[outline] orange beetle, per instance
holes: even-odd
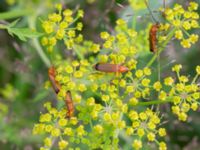
[[[160,26],[157,22],[156,24],[153,24],[150,29],[149,33],[149,37],[150,51],[155,53],[157,50],[157,39],[156,35],[157,37],[157,32]]]
[[[48,71],[48,73],[49,79],[56,94],[58,94],[59,90],[60,92],[61,87],[59,83],[55,80],[56,72],[54,67],[50,67]]]
[[[72,115],[73,116],[74,111],[74,107],[72,99],[71,92],[69,91],[66,92],[66,97],[65,101],[68,112],[67,110],[67,116],[69,119]]]
[[[102,64],[96,63],[98,64],[94,65],[94,68],[99,71],[109,73],[123,73],[128,71],[130,70],[126,67],[118,64]]]

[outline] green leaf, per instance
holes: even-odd
[[[8,32],[11,36],[16,35],[20,40],[25,41],[28,39],[26,38],[36,38],[42,36],[43,34],[34,30],[27,28],[8,28]]]
[[[15,20],[8,25],[9,28],[10,26],[10,28],[15,26],[20,19],[17,19]]]
[[[0,20],[8,19],[15,18],[22,16],[26,16],[32,13],[33,11],[29,9],[24,9],[26,10],[20,9],[16,10],[14,10],[6,12],[0,13]]]

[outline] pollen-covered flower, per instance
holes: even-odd
[[[133,132],[141,139],[145,138],[149,141],[152,142],[157,141],[157,137],[159,136],[162,137],[166,135],[166,133],[165,128],[158,128],[161,121],[158,115],[158,113],[154,112],[150,109],[147,109],[146,111],[139,113],[133,110],[129,111],[128,115],[130,119],[132,122],[132,129],[131,127],[127,127],[126,133],[128,134],[132,134]],[[142,142],[140,141],[135,140],[133,144],[133,147],[138,149],[142,148]]]
[[[55,7],[58,9],[59,7],[59,12],[57,13],[53,13],[48,15],[48,19],[44,21],[42,21],[42,28],[44,29],[45,35],[46,36],[42,37],[41,42],[43,46],[47,47],[50,53],[51,52],[58,41],[63,40],[68,49],[72,48],[72,47],[76,41],[81,41],[77,39],[79,37],[80,39],[80,35],[76,35],[76,30],[79,31],[81,31],[83,26],[82,23],[78,22],[77,25],[76,29],[69,26],[74,23],[78,18],[82,18],[83,16],[83,11],[81,10],[79,10],[75,18],[73,18],[73,11],[69,9],[62,10],[61,3],[58,8],[58,3]]]
[[[198,35],[194,34],[189,34],[191,33],[187,32],[194,28],[198,28],[199,26],[198,22],[199,16],[199,15],[196,11],[198,7],[198,3],[194,2],[190,2],[188,7],[189,8],[185,9],[179,4],[175,4],[175,5],[172,9],[170,8],[165,9],[164,14],[165,14],[165,18],[167,21],[166,25],[167,24],[170,24],[170,28],[167,30],[173,30],[175,38],[181,41],[181,45],[185,48],[190,48],[192,44],[196,43],[198,40]],[[162,25],[160,29],[160,30],[164,31],[164,25]]]
[[[180,74],[181,65],[176,65],[171,69],[176,72],[178,79],[179,79],[178,82],[173,84],[170,90],[170,98],[171,98],[174,105],[172,107],[172,112],[179,117],[177,118],[182,121],[186,121],[188,117],[187,112],[191,110],[191,109],[195,111],[198,107],[198,103],[197,102],[199,99],[200,92],[198,90],[198,86],[195,82],[197,76],[195,77],[191,83],[189,83],[189,78],[186,76]]]

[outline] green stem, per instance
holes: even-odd
[[[0,13],[0,20],[10,19],[19,17],[24,16],[26,16],[34,12],[33,11],[32,9],[17,9],[15,10],[14,10],[6,12]]]
[[[173,29],[169,34],[168,39],[164,42],[162,46],[158,51],[157,55],[154,55],[151,60],[150,60],[146,66],[147,67],[151,66],[156,59],[158,55],[159,56],[161,52],[165,49],[166,46],[169,42],[173,36],[175,31],[175,29]]]
[[[41,46],[40,45],[39,41],[37,41],[39,40],[35,38],[33,39],[32,40],[32,44],[42,60],[48,68],[51,66],[50,60],[48,58],[44,52]],[[28,19],[29,27],[34,29],[35,27],[36,17],[32,16],[34,17],[30,17],[29,21]]]
[[[137,105],[141,106],[152,105],[157,104],[155,105],[162,104],[172,102],[173,102],[173,99],[169,98],[165,100],[156,100],[145,102],[140,102],[135,106],[139,106]]]
[[[51,64],[50,61],[46,55],[43,51],[43,50],[40,45],[38,39],[34,38],[36,39],[32,39],[32,43],[35,48],[35,49],[39,55],[42,60],[48,68],[52,65]]]
[[[192,84],[194,84],[198,77],[199,76],[198,73],[197,73],[194,78],[192,82]]]

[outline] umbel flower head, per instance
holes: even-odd
[[[59,4],[57,4],[56,7],[58,13],[53,13],[48,15],[48,19],[43,21],[42,22],[42,28],[44,29],[45,35],[46,36],[42,37],[41,42],[43,46],[47,47],[48,51],[51,52],[56,44],[58,40],[63,40],[68,49],[70,49],[73,47],[74,43],[79,43],[81,42],[83,38],[81,34],[76,35],[76,31],[81,31],[83,26],[81,22],[77,22],[75,27],[75,25],[72,26],[78,19],[83,17],[83,11],[79,9],[74,19],[73,15],[73,11],[69,9],[62,10],[62,6]]]
[[[190,33],[188,32],[193,29],[199,28],[199,22],[198,24],[199,16],[198,12],[196,12],[198,8],[198,4],[195,2],[190,2],[188,7],[186,8],[188,9],[184,9],[182,5],[178,4],[174,4],[176,5],[172,8],[168,8],[164,10],[164,15],[167,22],[167,23],[162,24],[161,23],[160,30],[164,30],[168,32],[170,32],[168,31],[174,32],[174,37],[179,40],[180,40],[181,45],[185,48],[190,48],[192,44],[196,43],[197,42],[199,37],[198,34]]]

